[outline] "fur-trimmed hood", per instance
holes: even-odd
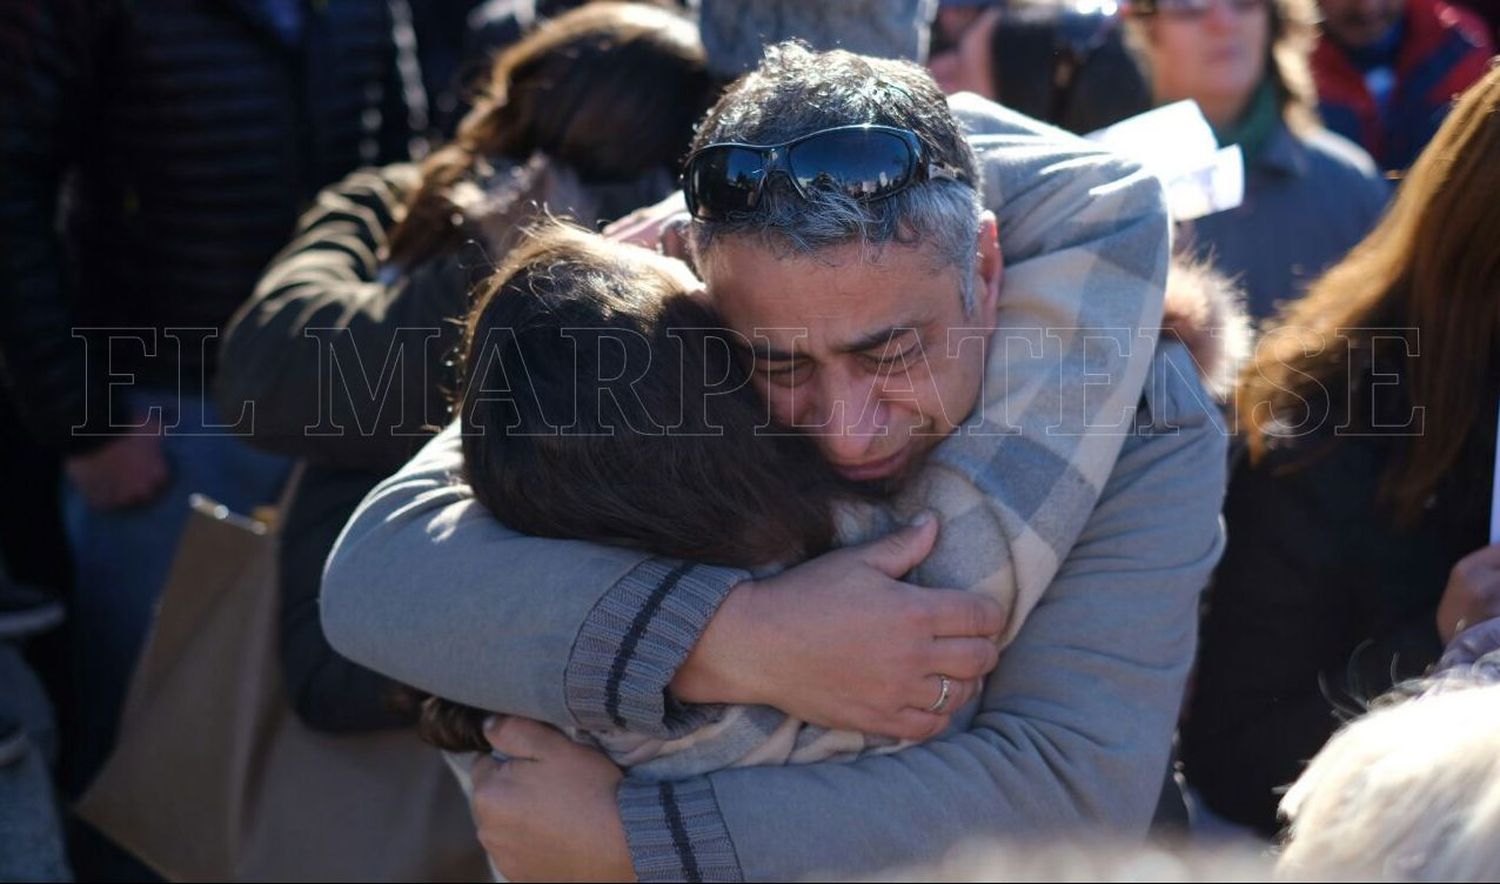
[[[1251,354],[1253,343],[1253,328],[1243,304],[1243,293],[1230,279],[1207,264],[1178,258],[1173,260],[1166,287],[1162,333],[1182,341],[1193,357],[1205,387],[1221,402],[1227,402],[1233,392],[1240,371]]]

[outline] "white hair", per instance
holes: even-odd
[[[1476,881],[1500,881],[1500,683],[1457,688],[1449,683],[1440,691],[1372,712],[1347,726],[1328,743],[1281,802],[1281,812],[1291,820],[1289,839],[1280,862],[1280,871],[1295,877],[1362,874],[1384,879]]]

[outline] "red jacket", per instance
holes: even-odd
[[[1323,35],[1311,58],[1324,122],[1331,129],[1363,146],[1385,170],[1401,170],[1409,166],[1436,132],[1455,97],[1484,75],[1495,51],[1484,23],[1474,14],[1438,0],[1407,0],[1407,13],[1396,68],[1396,84],[1383,117],[1364,81],[1364,76],[1334,41]]]

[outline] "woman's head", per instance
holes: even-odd
[[[640,3],[599,2],[586,5],[550,21],[498,57],[474,107],[460,128],[459,138],[473,138],[479,152],[522,160],[538,152],[570,165],[586,180],[616,180],[635,176],[652,167],[676,165],[686,151],[694,124],[711,103],[712,93],[696,28],[687,19],[668,9]]]
[[[1265,336],[1240,386],[1238,410],[1254,453],[1263,453],[1278,437],[1312,432],[1339,422],[1352,372],[1367,370],[1377,348],[1396,359],[1411,406],[1423,409],[1421,429],[1386,470],[1384,497],[1403,518],[1414,518],[1454,463],[1481,413],[1500,367],[1500,250],[1495,249],[1495,234],[1500,227],[1500,77],[1497,67],[1461,97],[1439,131],[1408,173],[1382,223],[1346,258],[1315,283],[1306,297],[1288,307],[1280,323]]]
[[[575,172],[585,186],[601,187],[650,176],[669,182],[692,137],[694,123],[711,104],[715,93],[694,25],[675,11],[641,3],[594,2],[548,21],[497,58],[452,142],[424,162],[422,184],[408,203],[406,215],[391,236],[391,256],[405,265],[456,246],[465,236],[453,220],[459,212],[447,193],[453,184],[481,163],[496,159],[520,163],[538,154]]]
[[[464,431],[465,474],[478,499],[510,527],[529,534],[619,543],[674,557],[746,568],[821,551],[833,542],[833,499],[842,492],[835,478],[804,437],[775,432],[752,389],[737,346],[699,295],[700,285],[681,262],[556,223],[548,223],[522,242],[482,292],[469,318],[459,409]]]
[[[1126,22],[1133,42],[1146,57],[1157,103],[1195,99],[1216,127],[1233,125],[1262,81],[1270,82],[1285,120],[1293,129],[1304,130],[1316,125],[1316,94],[1308,64],[1315,34],[1316,15],[1313,0],[1135,0],[1130,4]]]
[[[1488,881],[1500,878],[1500,733],[1500,684],[1478,684],[1422,697],[1368,713],[1331,739],[1283,799],[1280,809],[1292,822],[1279,869],[1293,879],[1345,878],[1352,875],[1380,880],[1450,881]]]

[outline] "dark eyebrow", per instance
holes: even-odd
[[[916,333],[926,320],[913,320],[881,329],[836,349],[842,353],[858,353],[886,345],[891,340]],[[758,338],[753,346],[747,346],[737,341],[732,345],[758,362],[787,362],[805,358],[805,355],[771,346],[765,339]]]
[[[731,345],[755,361],[766,362],[779,362],[792,361],[800,358],[797,353],[772,347],[767,340],[758,337],[754,346],[747,346],[736,339]]]

